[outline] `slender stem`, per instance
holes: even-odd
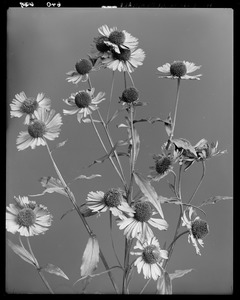
[[[112,76],[112,80],[111,87],[110,96],[108,109],[107,113],[106,122],[107,124],[108,121],[110,110],[111,103],[112,99],[113,91],[114,81],[114,77],[115,71],[113,71]]]
[[[46,286],[48,290],[49,290],[51,294],[55,294],[54,293],[47,281],[41,271],[41,268],[37,269],[38,273],[40,276],[43,282]]]
[[[39,268],[39,265],[37,260],[32,250],[29,239],[30,238],[26,237],[29,249],[32,256],[35,262],[36,267]]]
[[[123,72],[124,76],[124,87],[126,90],[127,86],[126,75],[126,71]]]
[[[135,86],[135,85],[131,75],[129,71],[127,69],[127,72],[131,81],[131,82],[133,86],[134,88]]]
[[[98,108],[97,110],[98,114],[103,126],[108,139],[111,146],[112,147],[114,146],[113,142],[111,138],[110,134],[105,122],[104,121]],[[127,189],[127,185],[126,181],[122,167],[122,166],[120,161],[116,150],[114,150],[114,154],[118,164],[124,184],[125,189]]]
[[[187,203],[188,203],[190,204],[193,198],[197,192],[202,182],[205,175],[206,166],[205,165],[205,161],[202,160],[202,164],[203,170],[202,175],[199,182],[192,195]]]
[[[174,115],[172,125],[172,130],[169,138],[168,141],[166,148],[168,150],[170,146],[172,138],[173,138],[174,132],[176,121],[177,112],[179,99],[180,85],[181,78],[178,78],[177,81],[177,89],[176,100],[175,104]]]
[[[187,230],[183,232],[177,236],[176,237],[171,243],[168,248],[169,249],[171,249],[173,245],[176,241],[176,240],[182,236],[183,235],[189,232],[188,230]]]
[[[146,283],[139,294],[142,294],[145,289],[149,283],[151,279],[151,276],[147,281]]]
[[[74,196],[74,195],[66,184],[55,162],[52,155],[46,140],[45,140],[48,152],[54,166],[56,173],[57,173],[60,180],[65,189],[66,193],[67,193],[68,197],[73,205],[78,214],[86,229],[88,233],[91,237],[95,236],[95,235],[90,228],[86,220],[82,214]],[[99,253],[99,255],[106,269],[109,270],[109,267],[105,258],[100,248]],[[108,272],[109,277],[111,281],[116,292],[117,293],[119,293],[118,288],[113,279],[112,274],[111,272]]]
[[[101,144],[106,153],[108,154],[108,152],[105,146],[97,129],[92,118],[91,113],[90,115],[91,122],[92,124],[94,129]],[[123,179],[121,174],[115,164],[110,154],[109,158],[113,166],[120,178],[124,186],[125,186],[125,184],[124,179]]]
[[[113,250],[116,258],[120,267],[123,269],[123,268],[117,255],[114,244],[112,233],[112,215],[111,211],[109,211],[110,225],[110,229],[111,241]]]

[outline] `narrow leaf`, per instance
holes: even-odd
[[[181,138],[179,139],[173,139],[172,141],[175,145],[178,148],[183,149],[190,152],[190,153],[196,157],[197,157],[197,154],[195,149],[188,140]]]
[[[57,144],[51,151],[51,152],[58,148],[63,147],[66,143],[68,139],[66,139],[66,140]]]
[[[153,205],[156,209],[162,218],[164,219],[164,217],[160,202],[158,199],[159,198],[155,190],[152,185],[151,185],[149,180],[144,179],[143,176],[136,172],[133,173],[135,180],[136,184],[137,184],[142,192],[148,199]]]
[[[134,165],[136,161],[139,153],[140,147],[140,137],[136,130],[136,129],[133,130],[134,138],[134,157],[133,159]]]
[[[121,109],[116,110],[112,117],[107,121],[106,125],[107,125],[115,119],[121,111],[125,110],[125,108],[121,108]]]
[[[188,269],[186,270],[175,270],[175,272],[171,274],[169,274],[170,279],[172,280],[176,278],[179,278],[192,271],[194,269]]]
[[[64,187],[59,179],[56,179],[50,176],[46,177],[44,177],[40,178],[40,182],[44,189],[43,193],[35,195],[28,195],[31,196],[38,196],[43,195],[46,193],[51,193],[56,192],[61,194],[65,196],[68,196],[64,189]]]
[[[54,274],[58,276],[60,276],[68,280],[69,280],[69,279],[65,273],[58,267],[52,264],[46,264],[48,265],[44,267],[41,269],[49,273]]]
[[[75,178],[75,180],[78,179],[92,179],[97,177],[101,177],[101,175],[99,174],[92,174],[91,176],[81,175]]]
[[[233,200],[233,197],[229,196],[214,196],[212,197],[211,197],[203,202],[201,205],[201,206],[204,205],[211,204],[215,204],[219,201],[224,200]]]
[[[164,121],[165,129],[169,138],[170,134],[171,136],[172,130],[172,120],[170,114],[169,114],[168,118]]]
[[[97,265],[99,261],[99,245],[97,239],[94,237],[90,237],[88,240],[85,250],[83,254],[82,260],[81,271],[81,277],[91,275],[93,271],[97,268]]]
[[[168,294],[172,294],[172,282],[170,277],[168,273],[168,272],[165,271],[163,275],[158,278],[157,283],[157,289],[156,294],[164,294],[164,295]]]
[[[20,246],[15,244],[9,240],[8,239],[8,244],[11,249],[20,257],[25,261],[29,263],[35,267],[36,267],[34,258],[33,257],[26,249]]]

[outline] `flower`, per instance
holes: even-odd
[[[72,93],[70,97],[67,99],[63,99],[64,102],[70,106],[74,107],[73,108],[72,110],[65,110],[64,108],[63,113],[66,115],[72,115],[76,113],[77,113],[77,118],[80,123],[83,117],[86,118],[86,116],[92,114],[91,110],[93,111],[99,108],[98,107],[97,104],[106,99],[102,97],[104,97],[105,93],[101,92],[98,93],[96,97],[93,97],[95,89],[93,87],[92,89],[82,90],[78,92],[74,93]]]
[[[193,63],[191,63],[187,61],[175,61],[171,64],[167,63],[157,68],[157,69],[159,72],[165,74],[158,77],[160,78],[164,78],[177,79],[177,78],[184,79],[193,79],[200,80],[200,78],[198,77],[202,76],[202,74],[194,75],[195,76],[187,75],[199,69],[200,69],[201,66],[197,66]]]
[[[60,131],[60,127],[62,124],[62,119],[59,113],[54,116],[55,112],[53,109],[49,111],[44,108],[40,108],[38,111],[38,114],[35,119],[32,120],[28,126],[28,131],[22,132],[21,131],[17,139],[17,150],[23,150],[30,146],[33,150],[37,146],[46,145],[45,139],[53,140],[59,136]]]
[[[150,169],[154,170],[149,173],[151,174],[147,177],[152,179],[150,180],[157,181],[158,181],[164,177],[171,171],[172,171],[173,167],[172,164],[173,166],[174,159],[169,156],[159,154],[157,155],[153,155],[153,159],[155,160],[155,166],[151,166]]]
[[[131,34],[124,30],[123,31],[119,31],[118,32],[117,27],[110,28],[109,29],[107,25],[104,25],[99,28],[98,29],[99,33],[105,38],[102,41],[108,46],[114,49],[115,52],[120,54],[121,49],[131,49],[135,48],[138,44],[138,39],[132,36]],[[99,38],[98,41],[99,43]]]
[[[70,76],[65,79],[69,82],[74,82],[72,83],[77,84],[81,81],[84,82],[88,80],[89,76],[88,73],[92,70],[93,66],[92,61],[88,59],[80,59],[75,65],[75,70],[72,70],[66,73],[66,74]]]
[[[202,239],[209,233],[209,227],[206,221],[202,220],[198,216],[194,218],[193,217],[193,213],[196,214],[193,208],[191,207],[185,210],[183,214],[182,221],[182,226],[186,226],[187,227],[189,231],[188,240],[189,244],[191,241],[196,250],[197,255],[201,255],[198,245],[200,245],[203,247],[204,244]],[[188,218],[187,216],[188,213]]]
[[[87,202],[87,206],[94,212],[105,212],[108,208],[112,213],[113,215],[122,218],[123,212],[130,213],[128,214],[133,215],[134,210],[130,207],[126,201],[123,196],[123,192],[119,189],[112,188],[105,193],[101,191],[91,192],[88,195],[86,200]]]
[[[19,118],[25,115],[26,115],[25,119],[24,124],[29,124],[31,118],[36,116],[37,114],[37,110],[41,107],[45,108],[49,110],[50,108],[51,100],[47,98],[45,98],[43,93],[38,94],[36,99],[31,97],[27,97],[25,93],[21,92],[20,94],[16,94],[15,97],[10,105],[11,109],[10,114],[11,117],[17,117]]]
[[[99,57],[104,58],[108,57],[109,54],[108,54],[112,47],[106,44],[105,41],[108,41],[108,38],[105,36],[97,36],[99,37],[95,37],[93,41],[94,41],[94,44],[91,45],[91,52],[94,57],[99,58]]]
[[[139,97],[139,93],[137,89],[134,87],[130,87],[126,89],[123,92],[121,97],[119,97],[120,101],[127,103],[132,103],[138,101]]]
[[[31,236],[40,234],[44,234],[49,228],[51,224],[52,220],[52,216],[46,207],[40,204],[38,204],[34,201],[28,201],[28,197],[22,196],[24,197],[14,197],[16,204],[10,204],[7,208],[8,212],[6,212],[6,230],[14,234],[18,232],[23,236]]]
[[[137,268],[139,274],[142,269],[145,280],[146,279],[153,278],[153,280],[157,280],[158,278],[162,276],[163,269],[160,263],[161,259],[168,259],[168,252],[165,250],[161,250],[159,244],[159,243],[155,237],[151,237],[144,242],[142,243],[141,241],[137,240],[136,244],[133,249],[139,249],[143,251],[139,252],[129,252],[133,255],[141,255],[135,260],[134,264]]]
[[[168,226],[167,222],[163,219],[157,218],[152,217],[155,213],[149,201],[148,202],[145,196],[144,196],[136,202],[133,206],[134,210],[134,216],[125,217],[117,221],[117,225],[118,225],[120,230],[124,229],[124,234],[128,239],[135,238],[135,237],[140,240],[143,241],[153,236],[153,233],[149,225],[151,225],[161,230],[166,230]]]
[[[102,66],[107,67],[113,70],[114,71],[118,69],[119,72],[124,71],[133,72],[135,68],[136,68],[141,65],[145,57],[145,52],[141,49],[125,49],[121,48],[119,53],[112,51],[110,52],[108,57],[102,59],[101,64]]]

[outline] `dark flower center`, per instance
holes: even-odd
[[[114,31],[110,33],[109,38],[108,38],[110,42],[115,44],[119,46],[119,45],[123,44],[125,40],[125,36],[123,32],[118,31]]]
[[[139,96],[139,92],[134,87],[130,87],[130,88],[125,89],[123,93],[122,94],[121,100],[128,103],[131,103],[138,100]]]
[[[108,38],[105,36],[101,36],[94,39],[94,42],[95,40],[97,50],[101,52],[106,52],[110,50],[110,46],[109,46],[103,42],[108,41]]]
[[[171,160],[167,157],[162,157],[164,158],[157,159],[156,162],[155,166],[157,173],[159,173],[161,175],[165,173],[169,168],[171,164]]]
[[[192,224],[192,233],[194,237],[194,238],[199,239],[201,239],[205,237],[209,232],[209,230],[207,222],[203,220],[199,219],[195,220]]]
[[[119,191],[115,189],[112,189],[107,192],[106,192],[104,196],[104,200],[105,204],[109,207],[116,207],[120,205],[121,203],[121,195]]]
[[[114,60],[124,61],[125,62],[129,60],[131,56],[131,51],[127,49],[120,49],[120,53],[116,53],[115,51],[112,51],[112,56]]]
[[[171,64],[170,68],[170,72],[172,76],[180,77],[184,76],[187,72],[187,70],[186,65],[182,62],[175,62]]]
[[[138,221],[142,222],[146,222],[151,218],[152,214],[152,209],[150,203],[146,202],[139,202],[135,204],[135,211],[134,218]]]
[[[34,112],[38,107],[38,103],[35,99],[31,98],[29,98],[25,100],[24,101],[21,105],[20,110],[24,113],[29,114],[33,114]]]
[[[160,257],[160,253],[158,248],[154,245],[148,245],[144,250],[142,254],[142,256],[144,260],[147,264],[153,264],[159,261]]]
[[[92,68],[92,64],[90,60],[86,59],[82,59],[80,60],[76,63],[75,67],[77,71],[80,75],[84,75],[90,72]]]
[[[28,132],[31,137],[36,138],[40,138],[38,137],[42,138],[45,132],[46,127],[44,123],[38,120],[34,120],[33,122],[28,125]]]
[[[17,223],[21,226],[29,227],[33,225],[35,223],[36,217],[35,213],[34,212],[31,208],[25,208],[20,211],[19,212],[17,216]]]
[[[88,107],[91,102],[91,97],[87,92],[83,91],[78,93],[77,93],[75,97],[75,104],[80,108],[84,108]]]

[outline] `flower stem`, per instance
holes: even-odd
[[[108,139],[110,144],[112,148],[114,147],[109,131],[107,126],[106,125],[106,124],[103,119],[99,110],[98,108],[97,110],[98,114],[103,126]],[[121,173],[123,184],[125,188],[125,190],[127,189],[127,185],[125,177],[123,171],[122,166],[120,161],[116,150],[114,150],[114,154],[116,159]]]
[[[175,238],[171,243],[168,248],[169,249],[171,249],[173,245],[176,241],[176,240],[182,236],[183,235],[189,232],[188,230],[187,230],[183,232],[175,237]]]
[[[151,279],[151,276],[147,281],[146,283],[139,294],[142,294],[145,289],[149,283]]]
[[[110,110],[111,103],[112,99],[113,91],[114,81],[114,77],[115,71],[113,71],[112,76],[112,80],[111,87],[110,96],[108,109],[107,113],[106,122],[107,124],[108,121]]]
[[[193,198],[197,192],[202,182],[205,175],[206,166],[205,165],[205,161],[202,160],[202,164],[203,170],[202,175],[199,182],[192,195],[187,203],[190,204]]]
[[[101,144],[107,155],[108,153],[108,152],[105,146],[97,129],[95,124],[94,123],[93,119],[90,113],[91,124],[92,123],[94,129]],[[120,178],[124,186],[125,186],[125,184],[124,179],[123,179],[121,174],[115,164],[110,154],[109,157],[109,158],[113,166]]]
[[[170,146],[172,138],[173,138],[174,132],[176,121],[177,112],[179,99],[180,88],[180,84],[181,78],[178,78],[177,81],[177,89],[176,100],[175,104],[174,115],[172,125],[172,129],[168,142],[166,149],[167,147],[167,151],[168,150]]]
[[[127,72],[131,81],[131,82],[133,86],[134,88],[135,86],[135,85],[131,75],[129,71],[127,69]]]
[[[48,145],[46,141],[47,140],[45,140],[48,152],[54,166],[56,172],[61,182],[64,187],[65,191],[67,194],[71,202],[78,214],[81,220],[89,235],[89,236],[93,237],[94,236],[95,238],[95,235],[90,228],[86,220],[82,214],[78,205],[77,204],[74,194],[72,193],[70,189],[65,182],[55,162]],[[99,250],[99,255],[104,265],[106,270],[109,270],[109,266],[108,265],[106,260],[100,248]],[[118,292],[119,294],[118,288],[114,280],[113,281],[112,273],[109,271],[108,274],[115,290],[117,294]]]
[[[39,275],[40,275],[41,278],[43,282],[51,294],[55,294],[54,293],[49,284],[44,276],[41,271],[41,268],[38,268],[37,270]]]
[[[128,88],[127,87],[126,75],[126,71],[123,72],[124,76],[124,89]]]

